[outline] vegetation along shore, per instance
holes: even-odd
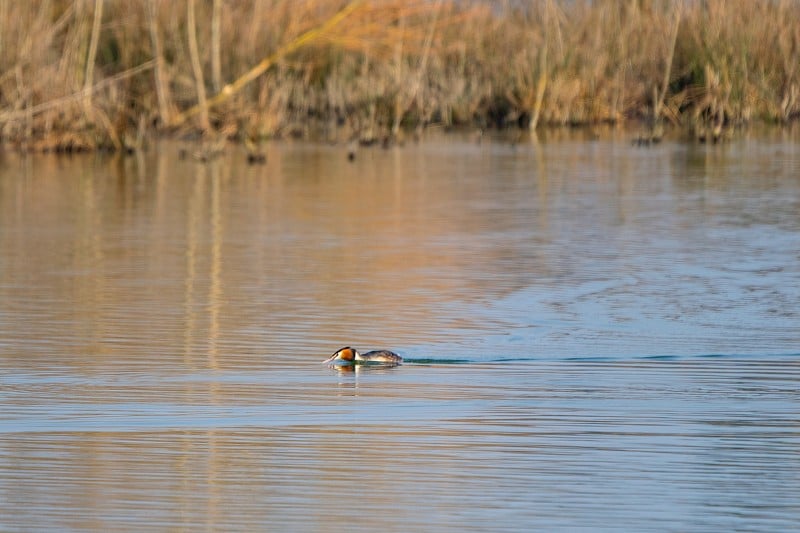
[[[24,150],[133,150],[153,135],[167,134],[213,141],[236,139],[252,147],[269,138],[291,136],[366,143],[395,140],[430,126],[525,129],[602,124],[636,124],[646,141],[658,139],[663,128],[680,128],[702,139],[718,139],[733,128],[753,122],[787,123],[800,117],[800,1],[694,0],[349,0],[40,0],[32,2],[0,1],[0,136],[4,145]]]

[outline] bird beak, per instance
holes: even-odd
[[[330,363],[331,362],[337,358],[338,352],[337,352],[322,362],[322,364]]]

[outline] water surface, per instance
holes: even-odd
[[[340,146],[282,143],[269,144],[267,166],[249,166],[235,147],[209,165],[178,158],[179,145],[163,143],[137,157],[2,155],[0,173],[0,530],[409,530],[777,531],[797,528],[800,521],[800,153],[795,133],[773,133],[711,147],[669,142],[643,150],[620,136],[593,140],[553,138],[519,144],[444,139],[387,150],[362,150],[351,164]],[[410,363],[390,369],[329,369],[318,362],[346,344],[398,350]]]

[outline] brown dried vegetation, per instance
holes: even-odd
[[[275,136],[318,136],[343,142],[393,139],[429,125],[534,128],[543,126],[638,122],[654,132],[665,125],[680,126],[714,140],[732,127],[752,121],[786,122],[800,117],[800,1],[753,2],[748,0],[576,0],[507,0],[503,2],[440,0],[182,0],[42,0],[30,2],[0,1],[0,137],[5,143],[31,150],[136,149],[154,131],[200,137],[212,144],[223,138],[237,138],[251,145]]]

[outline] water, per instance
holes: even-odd
[[[668,142],[645,150],[616,137],[593,140],[552,138],[518,145],[447,138],[390,150],[364,150],[350,163],[341,147],[285,143],[269,144],[267,166],[249,166],[235,147],[209,165],[178,159],[179,145],[164,143],[137,158],[2,155],[0,174],[0,530],[115,530],[518,531],[523,530],[782,531],[800,528],[800,162],[797,134],[772,133],[711,147]],[[318,362],[348,343],[362,349],[391,348],[409,361],[390,369],[329,369]]]

